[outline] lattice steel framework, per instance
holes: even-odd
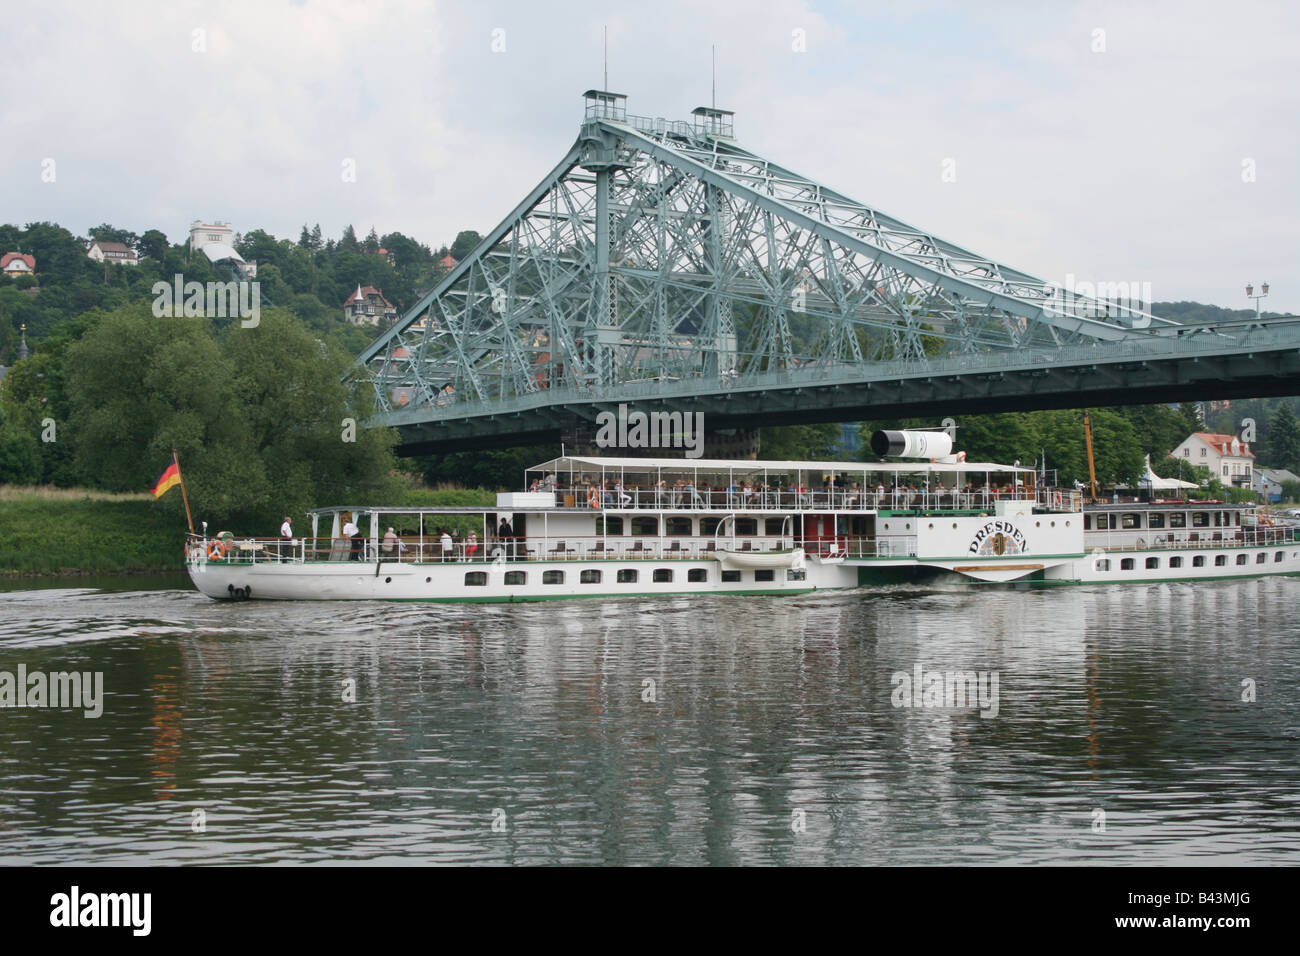
[[[733,140],[730,112],[697,108],[693,124],[627,115],[622,95],[588,91],[586,117],[577,141],[557,167],[448,276],[360,355],[356,372],[374,384],[380,414],[402,409],[404,420],[423,408],[431,419],[450,413],[438,391],[450,383],[459,398],[491,402],[562,388],[600,397],[603,389],[644,380],[698,382],[702,393],[725,383],[762,386],[766,376],[795,369],[870,370],[881,362],[905,360],[923,368],[936,357],[985,351],[1059,349],[1097,341],[1114,342],[1168,323],[1126,304],[1082,298],[924,232],[744,149]]]

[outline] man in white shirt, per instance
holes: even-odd
[[[342,534],[351,541],[349,560],[360,560],[362,543],[358,526],[354,522],[353,518],[350,515],[342,530]]]
[[[453,559],[454,544],[449,529],[444,528],[441,535],[440,542],[443,561],[449,561]]]
[[[280,551],[280,555],[282,559],[292,555],[292,544],[293,534],[291,526],[291,518],[286,516],[280,530],[281,544]]]

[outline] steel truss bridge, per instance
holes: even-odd
[[[464,260],[362,353],[350,375],[373,386],[377,411],[369,424],[396,426],[406,454],[530,443],[558,438],[624,402],[642,411],[704,412],[709,430],[766,425],[1300,393],[1300,317],[1185,325],[1150,315],[1118,284],[1105,299],[1082,296],[933,236],[742,148],[734,139],[731,112],[698,107],[689,123],[629,115],[624,95],[594,90],[585,94],[586,116],[577,140],[564,158]]]

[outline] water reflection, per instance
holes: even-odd
[[[105,716],[86,721],[79,711],[0,710],[0,862],[409,861],[637,863],[1285,862],[1300,848],[1294,824],[1300,781],[1295,758],[1297,581],[1266,579],[1233,583],[1016,592],[896,589],[782,599],[730,597],[503,606],[213,603],[188,591],[21,590],[0,594],[0,669],[103,670]],[[994,672],[999,676],[998,714],[893,705],[893,676],[923,670]],[[1258,700],[1243,703],[1241,681],[1256,680]],[[195,808],[205,811],[205,831],[191,829]]]

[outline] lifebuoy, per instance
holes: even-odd
[[[209,559],[213,561],[219,561],[223,559],[226,553],[226,549],[221,539],[214,539],[209,546],[207,554]]]
[[[600,496],[597,489],[594,487],[590,487],[588,492],[587,499],[589,507],[599,509],[600,507]]]

